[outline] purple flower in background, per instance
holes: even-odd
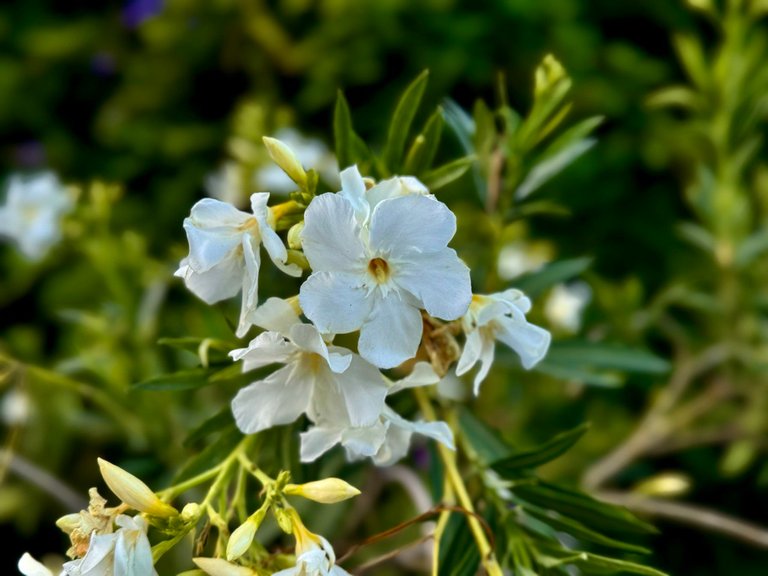
[[[160,13],[163,7],[163,0],[128,0],[124,5],[122,13],[122,20],[125,27],[133,29],[137,27],[150,18]]]
[[[46,156],[44,147],[41,142],[34,140],[23,142],[14,147],[14,158],[15,162],[20,168],[29,169],[36,169],[42,167],[46,161]]]
[[[116,63],[113,55],[107,52],[99,52],[94,54],[91,60],[91,70],[95,75],[105,77],[111,76],[115,73],[116,67]]]

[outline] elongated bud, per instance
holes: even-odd
[[[294,484],[288,484],[284,491],[288,495],[297,495],[320,503],[329,504],[340,502],[359,495],[360,491],[353,486],[342,480],[337,478],[328,478],[321,480],[298,485]]]
[[[139,479],[121,468],[105,460],[98,458],[98,462],[103,479],[107,485],[120,500],[129,506],[141,512],[158,517],[170,517],[178,515],[178,511],[168,504],[161,501],[148,486]]]
[[[263,141],[272,160],[302,189],[307,189],[307,174],[291,149],[285,144],[277,139],[265,136]]]
[[[255,536],[256,532],[263,520],[267,511],[267,507],[262,507],[255,512],[240,526],[232,533],[227,544],[226,555],[229,562],[237,559],[245,553],[250,546]]]
[[[216,558],[209,558],[200,557],[193,558],[193,562],[203,571],[210,576],[256,576],[257,573],[249,568],[232,564],[224,559]]]
[[[548,90],[558,82],[567,77],[564,69],[560,62],[552,55],[546,55],[541,64],[535,71],[535,93],[537,96]]]

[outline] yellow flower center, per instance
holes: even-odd
[[[383,258],[374,258],[369,261],[368,268],[369,273],[375,278],[376,282],[380,284],[385,283],[389,279],[390,271],[388,263]]]

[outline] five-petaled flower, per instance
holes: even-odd
[[[360,330],[358,349],[362,357],[381,368],[391,368],[415,356],[422,334],[421,308],[436,317],[447,320],[457,319],[465,313],[471,300],[469,269],[447,245],[456,231],[456,218],[444,204],[423,193],[402,192],[403,183],[382,182],[367,191],[361,178],[357,181],[355,191],[348,191],[349,173],[342,175],[346,189],[340,194],[323,194],[314,199],[306,210],[301,244],[314,273],[301,286],[300,301],[304,312],[322,333],[347,333]],[[375,190],[386,185],[386,190]]]
[[[234,296],[242,290],[242,303],[237,335],[243,337],[250,326],[248,316],[258,305],[258,277],[261,259],[259,247],[262,242],[271,259],[279,269],[292,276],[301,276],[301,270],[297,265],[287,263],[287,249],[273,228],[274,220],[271,210],[267,206],[269,193],[256,193],[251,196],[252,215],[242,211],[229,204],[210,198],[202,199],[193,206],[190,216],[183,221],[190,248],[189,256],[183,259],[175,275],[183,278],[187,287],[205,302],[211,304]]]

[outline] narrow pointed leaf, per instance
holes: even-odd
[[[392,118],[389,128],[387,141],[382,158],[384,164],[390,173],[397,173],[400,169],[406,141],[414,118],[422,98],[428,78],[428,71],[425,70],[408,86],[399,101]]]
[[[578,276],[589,268],[592,262],[592,258],[588,257],[582,257],[565,260],[550,263],[535,271],[523,275],[513,280],[513,286],[525,292],[529,296],[534,298],[556,284],[566,281]]]
[[[576,444],[589,428],[589,423],[583,423],[575,428],[558,434],[548,441],[533,449],[520,452],[492,463],[491,467],[504,478],[512,478],[519,476],[521,472],[535,468],[557,458]]]
[[[430,168],[437,152],[441,137],[444,120],[442,108],[438,107],[432,115],[428,119],[422,131],[414,140],[406,156],[403,173],[418,176]]]
[[[338,90],[334,114],[333,129],[334,127],[335,150],[338,162],[339,168],[343,169],[355,163],[355,159],[354,148],[356,135],[353,128],[351,114],[348,103],[342,91]]]
[[[424,176],[422,180],[425,185],[433,192],[449,184],[464,175],[472,165],[475,159],[473,156],[467,156],[447,163],[431,171]]]

